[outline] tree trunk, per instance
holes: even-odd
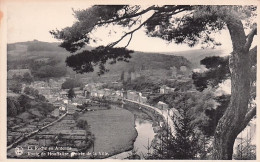
[[[214,149],[213,156],[214,159],[224,159],[222,160],[232,159],[233,149],[234,143],[237,136],[241,130],[241,124],[244,120],[248,109],[248,105],[250,96],[250,63],[249,65],[250,58],[248,55],[248,50],[245,50],[246,37],[244,31],[243,26],[240,20],[231,19],[226,22],[230,33],[233,46],[233,51],[230,58],[230,63],[229,63],[231,75],[231,97],[229,106],[225,112],[222,118],[219,120],[214,137],[214,141],[213,146]]]

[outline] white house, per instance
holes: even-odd
[[[165,103],[161,101],[160,100],[157,104],[157,107],[160,109],[168,109],[169,108],[168,104]]]

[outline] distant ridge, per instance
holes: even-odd
[[[163,52],[163,54],[179,56],[182,56],[188,59],[194,66],[195,67],[199,67],[200,65],[200,60],[204,59],[205,57],[214,56],[225,56],[229,54],[227,51],[220,49],[196,49],[192,50],[183,51],[173,52]]]
[[[208,56],[220,56],[227,55],[224,50],[214,49],[196,49],[194,50],[183,51],[175,52],[144,52],[136,51],[130,55],[132,56],[129,63],[123,62],[119,62],[113,65],[107,64],[107,67],[110,71],[106,74],[111,75],[117,74],[118,76],[123,71],[127,72],[131,69],[140,70],[145,70],[150,69],[157,70],[170,70],[171,67],[174,66],[177,68],[181,66],[185,66],[189,69],[200,68],[200,60]],[[48,58],[57,57],[55,58],[61,61],[58,63],[66,69],[65,58],[72,55],[64,49],[60,47],[58,42],[45,42],[34,40],[35,41],[20,42],[8,44],[8,54],[15,54],[8,56],[9,62],[16,59],[33,59]],[[26,46],[27,53],[21,57],[15,57],[25,53],[17,51],[17,48],[21,48],[22,52]],[[83,48],[89,50],[94,49],[94,47],[87,46]],[[96,71],[93,73],[89,73],[91,74],[87,76],[93,76]],[[70,69],[70,73],[74,73]]]
[[[32,40],[34,41],[21,42],[11,43],[7,45],[7,51],[17,50],[16,49],[18,44],[18,46],[20,45],[27,46],[27,50],[30,51],[57,51],[70,53],[63,48],[58,46],[61,44],[58,42],[44,42],[36,40]],[[87,46],[86,46],[82,49],[86,49],[90,50],[94,48],[93,47]]]

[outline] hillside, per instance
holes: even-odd
[[[132,54],[132,58],[128,64],[118,65],[122,63],[117,64],[119,68],[126,67],[125,71],[127,69],[130,67],[135,67],[139,68],[140,65],[143,65],[142,68],[149,68],[156,69],[157,67],[168,68],[172,61],[174,62],[176,66],[183,64],[187,66],[197,68],[200,64],[200,60],[208,56],[218,56],[229,55],[226,51],[218,49],[194,49],[196,50],[191,50],[176,52],[159,52],[161,53],[141,52],[137,51]],[[34,40],[35,41],[22,42],[10,44],[7,45],[8,55],[18,55],[25,54],[24,49],[26,46],[27,50],[26,54],[28,54],[30,58],[53,57],[61,57],[63,60],[71,54],[59,46],[59,43],[51,43]],[[87,46],[83,49],[91,50],[94,47]],[[186,58],[191,64],[185,61],[182,57]],[[182,61],[178,63],[175,62],[179,59]],[[112,66],[110,70],[115,70]],[[174,57],[176,56],[183,56],[181,57]],[[163,54],[163,56],[160,55]]]
[[[58,43],[54,43],[42,42],[35,40],[36,41],[22,42],[12,44],[8,44],[8,69],[27,68],[31,69],[37,75],[39,70],[46,70],[46,66],[53,69],[58,68],[67,69],[67,74],[76,74],[70,68],[66,67],[65,61],[66,57],[70,55],[67,51],[62,48],[58,47]],[[132,58],[131,58],[129,63],[123,62],[119,62],[114,65],[107,64],[107,67],[110,71],[104,77],[119,76],[124,70],[125,72],[132,71],[138,71],[153,70],[152,74],[158,72],[158,75],[162,73],[165,70],[170,70],[170,66],[171,67],[175,66],[178,70],[181,66],[185,66],[189,69],[192,69],[192,64],[188,60],[181,56],[170,55],[157,53],[134,52],[136,53],[131,54]],[[92,77],[97,76],[97,70],[93,73],[81,75],[78,77]],[[92,49],[94,48],[86,46],[85,49]],[[40,64],[36,66],[34,62],[40,62]],[[46,75],[41,74],[44,78]]]
[[[192,65],[188,60],[181,56],[168,55],[157,53],[133,52],[135,53],[131,54],[132,58],[130,59],[128,63],[124,62],[119,62],[116,64],[111,66],[111,65],[106,66],[111,70],[109,71],[116,73],[119,71],[126,71],[126,72],[130,70],[140,71],[141,70],[150,70],[161,69],[170,70],[170,66],[171,67],[175,66],[178,70],[180,67],[181,66],[186,66],[191,69]]]
[[[184,51],[176,52],[164,52],[164,54],[170,55],[181,56],[185,57],[187,59],[191,62],[194,67],[194,68],[198,68],[200,65],[200,60],[204,59],[205,57],[214,56],[224,56],[230,54],[225,51],[226,50],[214,49],[197,49],[193,50]]]

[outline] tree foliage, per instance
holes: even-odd
[[[25,87],[24,89],[24,93],[28,95],[30,95],[41,101],[46,101],[45,95],[44,97],[42,94],[39,94],[39,91],[36,89],[28,87]]]
[[[81,128],[82,129],[87,129],[88,124],[86,120],[80,119],[78,120],[77,121],[77,127]]]
[[[72,87],[70,90],[69,88],[68,94],[68,98],[71,100],[76,97],[76,95]]]
[[[48,65],[44,66],[38,67],[40,68],[36,70],[38,71],[34,71],[34,75],[37,77],[42,78],[60,77],[65,76],[66,72],[67,72],[66,68],[65,68],[61,66],[55,66]]]
[[[179,111],[181,115],[180,117],[175,116],[177,117],[174,118],[179,118],[174,122],[176,134],[174,138],[173,139],[174,144],[172,149],[174,149],[173,156],[174,154],[174,159],[195,159],[195,158],[199,151],[200,150],[199,145],[198,135],[196,134],[196,130],[194,126],[192,126],[192,121],[188,114],[186,110],[182,111],[184,112]]]
[[[238,17],[243,20],[249,17],[254,16],[255,6],[194,6],[176,5],[178,6],[170,5],[159,6],[153,5],[143,9],[141,6],[115,5],[96,5],[87,9],[74,11],[74,16],[78,21],[70,27],[67,27],[61,30],[53,30],[49,32],[58,39],[63,40],[60,46],[73,53],[84,47],[84,45],[96,40],[91,37],[91,32],[99,27],[109,24],[130,28],[138,26],[124,35],[122,39],[128,35],[132,35],[137,30],[144,26],[148,35],[155,37],[159,37],[168,41],[173,41],[176,43],[186,43],[192,46],[202,39],[204,43],[215,43],[215,45],[220,45],[211,38],[209,34],[225,28],[225,22],[234,17]],[[142,21],[141,16],[149,12],[154,12],[147,20]],[[112,47],[120,42],[117,41],[108,45],[108,47]],[[179,13],[186,13],[182,16],[175,16]]]
[[[8,88],[12,91],[16,93],[21,93],[22,89],[22,85],[19,81],[15,80],[14,79],[10,85],[8,85]]]
[[[66,80],[62,85],[61,88],[64,89],[69,89],[77,87],[81,87],[82,85],[82,84],[79,80],[73,79],[69,79],[71,78],[67,79]]]
[[[174,132],[174,137],[171,133],[172,129],[170,132],[168,125],[167,127],[167,123],[162,126],[161,129],[156,135],[152,145],[154,150],[152,154],[146,158],[151,159],[194,159],[200,154],[201,150],[199,141],[199,137],[196,132],[196,128],[192,123],[192,117],[188,114],[188,110],[184,110],[189,108],[187,107],[182,107],[179,111],[179,116],[175,116],[173,117],[175,129]]]
[[[203,123],[205,124],[200,125],[200,129],[201,129],[204,135],[209,136],[213,136],[215,132],[219,119],[221,118],[228,107],[230,100],[230,95],[222,95],[220,96],[214,97],[214,98],[218,104],[218,106],[214,109],[205,109],[204,112],[205,114],[208,118],[207,122]]]
[[[109,61],[109,64],[114,64],[119,61],[123,61],[128,62],[128,59],[132,57],[129,54],[133,52],[130,50],[126,50],[123,48],[113,48],[100,46],[100,47],[90,51],[85,50],[82,52],[71,56],[66,59],[66,64],[71,67],[73,68],[73,70],[79,73],[93,72],[95,66],[99,66],[99,70],[98,75],[102,75],[109,70],[105,68],[105,64]]]
[[[195,87],[196,85],[197,90],[201,91],[208,87],[209,86],[213,87],[217,87],[219,84],[220,83],[229,78],[230,78],[229,65],[229,61],[228,57],[224,57],[215,56],[211,57],[207,57],[202,60],[201,61],[201,65],[203,65],[208,69],[207,71],[202,73],[194,72],[193,71],[192,77]]]
[[[206,66],[204,67],[208,69],[206,71],[201,73],[197,72],[193,72],[192,76],[193,82],[197,89],[197,90],[202,91],[208,87],[212,87],[216,88],[220,85],[219,84],[230,78],[229,59],[230,56],[223,57],[217,56],[210,56],[212,57],[207,57],[201,60],[200,64]],[[251,91],[254,91],[255,88],[254,84],[256,81],[256,56],[257,50],[256,45],[255,47],[251,49],[249,53],[251,62],[251,78],[250,76],[251,84]]]
[[[46,101],[46,99],[41,95],[38,96],[40,97],[35,99],[37,100],[33,100],[31,99],[26,95],[22,94],[17,98],[7,97],[7,115],[10,116],[15,117],[18,115],[31,109],[35,109],[39,110],[42,115],[47,116],[50,112],[54,110],[54,106]]]
[[[27,73],[26,72],[23,76],[22,81],[29,84],[33,81],[33,78],[31,74]]]
[[[200,73],[194,72],[192,76],[193,82],[197,89],[197,90],[202,91],[209,87],[216,88],[218,88],[220,83],[224,82],[226,80],[231,78],[230,74],[229,65],[229,57],[231,56],[221,57],[217,56],[213,56],[211,57],[207,57],[202,60],[201,61],[201,65],[204,65],[207,69],[209,69],[204,72]],[[215,97],[215,99],[219,104],[216,109],[208,109],[204,112],[209,118],[210,122],[203,126],[204,133],[207,135],[214,135],[214,132],[216,127],[219,120],[223,115],[225,111],[229,105],[230,99],[230,95],[220,95],[222,96]],[[256,56],[257,50],[256,52],[256,47],[255,47],[250,50],[249,54],[250,58],[250,64],[251,68],[250,75],[250,102],[251,108],[255,106],[256,105],[252,104],[253,100],[255,100],[256,94],[255,96],[256,88],[255,84],[256,82]]]
[[[16,116],[19,112],[20,111],[19,108],[20,105],[19,104],[17,101],[11,98],[7,98],[7,116]]]
[[[153,91],[158,91],[158,90],[160,86],[160,81],[156,82],[147,77],[143,76],[142,76],[140,77],[139,77],[131,81],[131,79],[129,79],[123,83],[123,88],[128,90],[143,91],[150,91],[155,92]]]
[[[14,117],[20,114],[21,113],[22,113],[28,109],[30,109],[31,108],[30,101],[29,97],[25,96],[26,95],[22,95],[20,96],[16,99],[11,97],[7,97],[7,116],[11,116]]]

